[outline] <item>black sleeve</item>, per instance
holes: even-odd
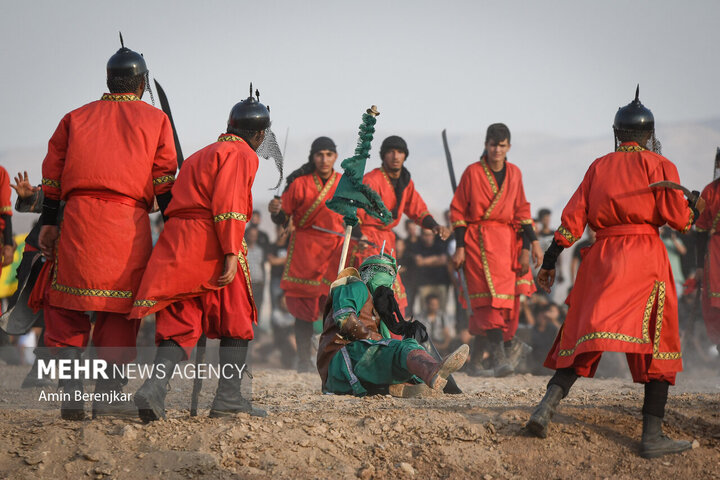
[[[692,224],[694,225],[699,217],[700,217],[700,213],[694,205],[690,205],[693,215]]]
[[[464,241],[467,228],[468,227],[462,226],[460,227],[456,227],[454,230],[455,237],[456,243],[456,248],[465,247],[465,241]]]
[[[432,229],[436,226],[438,225],[438,224],[432,216],[433,215],[427,215],[427,216],[423,218],[421,226],[426,229]]]
[[[523,233],[523,237],[524,237],[523,241],[527,240],[528,245],[534,241],[538,240],[536,233],[533,228],[532,224],[523,224],[521,226]],[[524,247],[525,243],[523,243],[523,249]]]
[[[276,214],[271,214],[271,220],[277,225],[283,225],[281,226],[287,225],[289,219],[286,213],[282,210]]]
[[[525,250],[529,250],[532,241],[529,239],[527,235],[523,234],[522,237],[522,249]]]
[[[30,197],[22,198],[18,196],[16,201],[15,208],[16,211],[26,213],[40,213],[43,200],[44,196],[42,190],[39,189],[32,195]]]
[[[168,221],[168,217],[165,215],[165,211],[169,204],[172,199],[172,195],[171,190],[156,196],[157,202],[161,212],[164,221]]]
[[[58,214],[60,202],[59,200],[56,200],[45,197],[43,203],[41,216],[39,221],[40,221],[42,225],[58,225]]]
[[[551,244],[546,251],[544,255],[542,267],[541,268],[545,270],[554,270],[558,258],[564,249],[564,247],[562,247],[557,244],[554,238]]]
[[[3,239],[4,245],[14,245],[13,239],[12,230],[12,216],[10,215],[4,214],[0,216],[4,221]]]
[[[705,256],[707,251],[707,246],[709,238],[709,235],[707,231],[697,232],[696,239],[696,268],[703,268]]]

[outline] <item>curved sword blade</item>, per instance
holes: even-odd
[[[175,146],[176,150],[177,158],[178,169],[180,168],[184,159],[181,148],[179,140],[167,97],[163,89],[155,78],[154,81],[160,102],[162,111],[167,115],[170,121],[172,129]]]
[[[670,181],[661,181],[653,183],[647,185],[651,188],[655,188],[657,187],[664,188],[669,188],[674,189],[681,190],[689,200],[694,200],[695,196],[689,189],[677,183]]]

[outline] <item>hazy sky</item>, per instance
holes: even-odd
[[[61,117],[71,109],[98,98],[105,90],[105,62],[119,47],[117,31],[122,30],[127,46],[144,54],[153,77],[160,80],[168,94],[181,140],[187,150],[194,150],[212,141],[223,129],[231,105],[246,96],[250,80],[260,89],[262,101],[271,106],[275,130],[282,138],[287,127],[291,128],[290,140],[356,129],[361,112],[371,103],[380,106],[380,133],[438,132],[445,127],[454,132],[482,134],[489,123],[504,120],[514,132],[542,132],[568,139],[606,135],[617,107],[631,100],[636,82],[641,84],[641,98],[652,108],[659,123],[718,117],[720,2],[714,1],[417,1],[171,1],[0,1],[1,103],[0,150],[45,145]],[[296,145],[304,153],[309,145]]]

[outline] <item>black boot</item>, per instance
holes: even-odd
[[[502,333],[500,329],[487,330],[487,334],[489,346],[489,351],[492,362],[493,373],[495,377],[504,377],[511,374],[515,371],[507,359],[502,338]]]
[[[688,441],[681,440],[677,441],[673,440],[663,433],[662,428],[662,418],[647,414],[643,414],[643,424],[642,437],[640,451],[640,456],[644,458],[656,458],[666,454],[680,453],[692,448],[692,444]]]
[[[470,376],[477,377],[494,377],[494,372],[492,368],[486,368],[483,364],[483,358],[487,345],[487,337],[483,335],[476,335],[474,339],[473,345],[469,362],[466,363],[465,368],[466,373]]]
[[[296,368],[298,373],[306,373],[316,371],[311,360],[311,346],[313,331],[313,324],[297,318],[295,320],[295,334],[297,353],[297,366]]]
[[[248,340],[225,338],[221,339],[219,352],[221,373],[215,397],[209,415],[214,418],[231,416],[238,413],[248,413],[253,416],[262,417],[268,416],[264,410],[253,407],[250,401],[243,397],[241,389],[242,376],[245,372],[248,347]]]
[[[112,364],[108,364],[109,369],[107,373],[109,378],[107,379],[97,378],[95,386],[95,394],[101,394],[100,399],[94,397],[92,409],[92,418],[94,419],[99,416],[110,416],[124,418],[136,418],[138,415],[138,409],[132,401],[127,400],[117,399],[118,395],[122,393],[123,387],[127,384],[127,380],[122,374],[120,370],[122,366],[116,366]],[[103,395],[108,399],[102,399]]]
[[[506,356],[511,367],[515,370],[518,366],[521,360],[531,353],[533,348],[515,337],[504,344],[505,352]]]
[[[547,438],[547,428],[549,423],[552,418],[557,407],[564,396],[562,388],[556,385],[550,385],[547,390],[545,395],[532,414],[526,426],[529,431],[534,435],[540,438]]]
[[[83,380],[79,378],[74,378],[70,379],[64,379],[60,380],[60,385],[63,390],[63,400],[61,404],[61,418],[68,420],[73,420],[77,421],[85,419],[84,406],[84,401],[81,399],[83,394]],[[79,348],[75,347],[62,347],[59,352],[58,358],[62,360],[70,360],[74,362],[79,361],[81,357],[81,352]]]
[[[22,382],[21,387],[23,389],[39,387],[52,387],[56,383],[48,378],[39,378],[38,372],[39,370],[38,362],[41,360],[48,362],[52,360],[52,356],[49,351],[45,346],[44,341],[44,330],[43,328],[38,340],[37,346],[34,350],[35,359],[30,370]]]
[[[640,450],[640,456],[644,458],[656,458],[666,454],[679,453],[691,448],[692,444],[687,441],[675,441],[666,436],[662,430],[662,419],[664,418],[669,386],[669,383],[663,381],[653,380],[645,384],[645,394],[643,408],[643,426]]]
[[[134,402],[138,410],[138,414],[140,418],[145,424],[165,417],[165,400],[168,384],[174,369],[177,364],[185,358],[185,351],[178,344],[171,340],[164,340],[158,345],[152,376],[147,379],[134,396]]]
[[[547,392],[531,416],[526,427],[532,434],[540,438],[546,438],[548,432],[547,427],[554,414],[556,409],[560,402],[568,393],[570,389],[578,377],[573,368],[565,368],[557,370],[549,382],[547,388]]]

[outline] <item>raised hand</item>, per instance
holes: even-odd
[[[16,177],[14,177],[15,184],[10,184],[11,188],[15,190],[20,198],[24,199],[30,197],[38,191],[40,187],[33,186],[29,181],[28,175],[27,171],[22,173],[18,173]]]

